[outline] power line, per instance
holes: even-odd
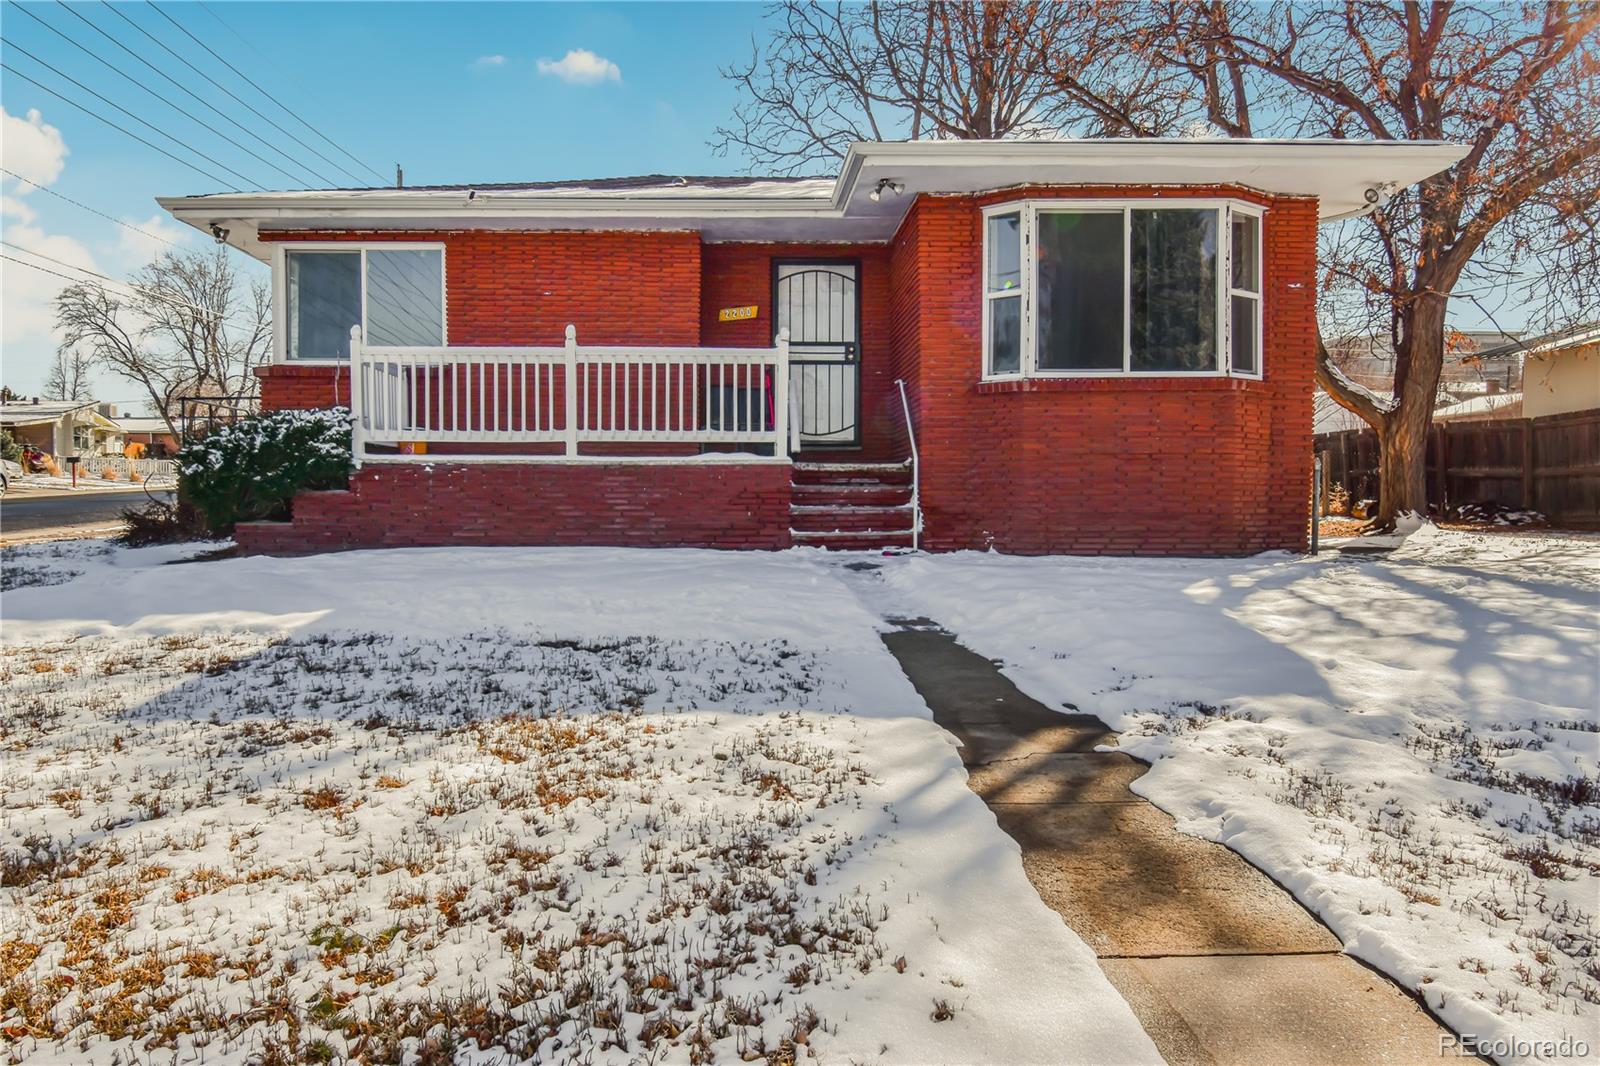
[[[75,200],[8,169],[0,167],[0,172],[81,209],[104,218],[132,231],[175,248],[180,246],[174,242],[136,226]]]
[[[305,149],[358,182],[362,180],[284,128],[199,68],[163,41],[156,37],[106,0],[101,0],[102,4],[114,14],[232,99]]]
[[[235,176],[248,185],[253,185],[258,189],[263,188],[260,184],[223,163],[187,144],[182,140],[107,98],[11,41],[0,34],[0,43],[23,54],[50,71],[124,114],[210,163]]]
[[[85,106],[74,101],[3,62],[0,62],[0,70],[7,71],[68,104],[129,136],[150,148],[211,180],[237,192],[243,191],[225,179],[221,178],[153,143]]]
[[[380,183],[385,180],[382,174],[375,170],[316,128],[233,65],[151,0],[147,0],[148,5],[183,33],[242,79],[324,141],[376,177]]]
[[[234,322],[241,325],[250,325],[228,315],[165,294],[157,290],[131,282],[117,279],[90,269],[84,268],[1,239],[0,245],[31,255],[71,270],[79,271],[100,280],[129,289],[150,299],[193,310],[213,319]],[[77,284],[83,284],[85,279],[70,276],[0,253],[0,257],[21,265],[33,268]]]
[[[161,94],[100,55],[64,31],[46,21],[20,4],[12,4],[14,8],[31,18],[96,61],[210,132],[296,183],[305,182],[303,178],[292,173],[224,133]],[[61,6],[70,14],[213,111],[283,155],[298,166],[304,166],[254,133],[132,50],[61,0]]]

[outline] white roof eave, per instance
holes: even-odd
[[[882,241],[891,237],[907,207],[920,194],[964,194],[1029,185],[1238,185],[1270,194],[1317,197],[1324,222],[1362,211],[1367,191],[1409,186],[1451,166],[1467,149],[1451,143],[1312,140],[1099,139],[1095,140],[863,142],[850,146],[836,178],[791,183],[757,182],[739,192],[691,184],[644,189],[575,188],[558,190],[343,190],[162,197],[157,202],[178,219],[208,233],[213,222],[230,229],[229,242],[263,258],[262,228],[399,228],[407,224],[424,229],[511,228],[533,224],[555,228],[699,229],[711,239],[796,239]],[[869,193],[885,178],[904,186],[905,193],[872,200]]]

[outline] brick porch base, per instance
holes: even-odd
[[[560,545],[782,549],[790,546],[790,464],[783,462],[697,462],[541,463],[369,463],[352,478],[349,490],[306,492],[295,497],[292,521],[240,523],[234,535],[241,551],[248,554],[288,554],[360,548],[465,545]]]

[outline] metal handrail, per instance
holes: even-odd
[[[902,403],[902,409],[906,424],[911,453],[911,464],[912,484],[911,489],[912,523],[912,551],[919,551],[920,537],[923,526],[923,516],[920,504],[920,465],[919,454],[905,386],[903,379],[896,379]]]

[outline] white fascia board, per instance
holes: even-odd
[[[1313,196],[1324,202],[1324,221],[1362,206],[1366,189],[1391,183],[1404,188],[1448,168],[1466,154],[1467,146],[1437,141],[1380,141],[1325,139],[1187,139],[1115,138],[1058,140],[857,142],[848,150],[834,192],[833,205],[849,214],[862,209],[863,173],[904,181],[910,193],[965,193],[1030,184],[1130,184],[1168,186],[1191,184],[1234,184],[1278,195]],[[1120,168],[1130,168],[1127,177],[1116,173]]]

